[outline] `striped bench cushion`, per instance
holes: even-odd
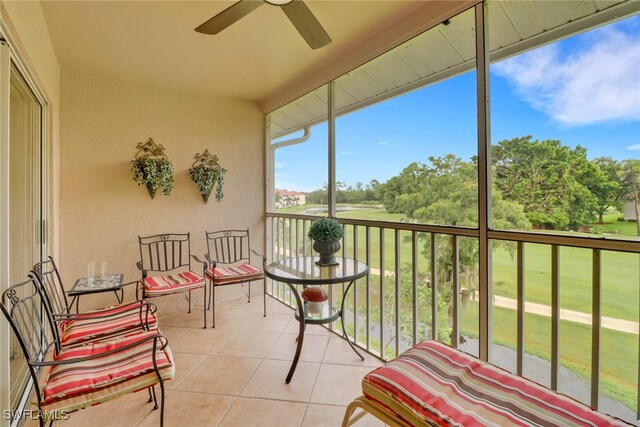
[[[190,271],[185,272],[172,275],[158,276],[148,277],[144,279],[144,292],[146,297],[153,297],[172,294],[187,291],[187,290],[199,288],[204,286],[204,279],[199,275]]]
[[[264,277],[264,273],[260,268],[256,267],[249,263],[239,264],[241,265],[210,268],[207,270],[206,274],[209,279],[216,279],[212,281],[216,285],[224,285],[234,283],[241,283],[261,279]]]
[[[76,345],[99,339],[106,339],[136,331],[142,330],[144,325],[148,331],[157,329],[158,321],[154,313],[146,311],[148,303],[133,302],[131,303],[114,306],[89,312],[85,312],[75,316],[70,320],[63,320],[59,325],[61,333],[60,338],[62,346]]]
[[[534,425],[557,426],[628,426],[625,422],[600,413],[566,396],[554,392],[536,383],[518,376],[436,341],[424,341],[386,365],[371,372],[363,379],[362,386],[366,398],[380,405],[412,425],[427,426],[530,426]]]
[[[88,361],[50,367],[43,389],[42,410],[51,412],[70,411],[98,404],[122,395],[144,389],[159,382],[153,363],[153,340],[149,340],[121,352]],[[56,360],[67,360],[84,357],[124,347],[146,337],[154,336],[157,332],[151,331],[86,345],[68,348],[61,351]],[[159,344],[156,353],[157,366],[163,380],[169,380],[173,378],[175,371],[172,355],[168,346],[163,350]]]

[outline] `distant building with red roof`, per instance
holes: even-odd
[[[285,208],[289,207],[302,205],[306,204],[306,194],[296,191],[291,191],[284,189],[275,189],[275,208]]]

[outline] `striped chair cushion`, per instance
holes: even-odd
[[[222,285],[247,282],[264,278],[264,273],[260,268],[256,267],[249,263],[246,263],[234,266],[226,266],[224,267],[218,266],[214,268],[209,268],[206,273],[207,277],[216,285]]]
[[[199,275],[190,271],[185,272],[172,275],[148,277],[144,279],[144,292],[146,297],[153,297],[172,294],[187,291],[187,290],[199,288],[204,286],[204,279]]]
[[[622,421],[600,413],[568,397],[554,392],[536,383],[510,373],[467,354],[435,341],[424,341],[386,365],[373,371],[363,379],[362,386],[366,398],[380,405],[412,425],[429,426],[530,426],[534,425],[557,426],[624,426],[629,425]]]
[[[62,346],[76,345],[96,340],[114,337],[143,329],[143,324],[148,331],[157,329],[158,321],[154,313],[147,311],[147,303],[134,302],[115,306],[89,312],[85,312],[75,316],[70,320],[63,320],[59,325],[61,333],[60,338]]]
[[[144,389],[159,382],[153,363],[153,340],[149,340],[118,353],[83,362],[52,366],[43,388],[42,410],[51,412],[70,411],[98,404],[122,395]],[[157,333],[152,331],[121,337],[111,340],[63,349],[55,360],[67,360],[84,357],[124,347],[146,337],[153,336]],[[163,380],[169,380],[173,378],[175,371],[172,355],[168,346],[162,351],[159,341],[156,351],[157,366]]]

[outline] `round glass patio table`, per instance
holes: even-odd
[[[276,261],[266,266],[265,275],[271,279],[287,284],[295,297],[297,307],[294,315],[299,322],[299,330],[295,355],[285,382],[289,383],[295,371],[301,354],[306,324],[325,324],[340,319],[342,325],[343,335],[355,353],[363,360],[365,359],[357,350],[346,334],[344,326],[344,302],[349,290],[355,281],[367,275],[370,268],[364,263],[353,259],[336,257],[337,265],[321,267],[315,264],[319,257],[308,256],[304,257],[289,258]],[[330,301],[322,305],[320,311],[310,310],[309,304],[301,298],[297,285],[302,285],[303,289],[310,286],[335,285],[349,283],[344,289],[341,302],[339,307],[332,306]]]

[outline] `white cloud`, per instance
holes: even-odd
[[[630,150],[640,150],[640,144],[633,144],[635,145],[628,146],[627,149]]]
[[[616,26],[597,30],[579,40],[569,40],[574,47],[570,50],[563,51],[560,45],[552,44],[498,63],[492,67],[493,72],[513,83],[521,96],[535,108],[566,125],[582,125],[623,120],[640,120],[640,87],[638,74],[640,69],[640,36],[625,33]]]
[[[281,162],[277,162],[275,163],[274,164],[274,168],[277,169],[282,169],[286,167],[287,165],[287,163]]]
[[[355,156],[355,154],[347,151],[341,151],[340,154],[347,156]]]
[[[387,146],[391,145],[389,143],[385,141],[380,141],[382,142],[378,142],[378,144],[383,146]]]

